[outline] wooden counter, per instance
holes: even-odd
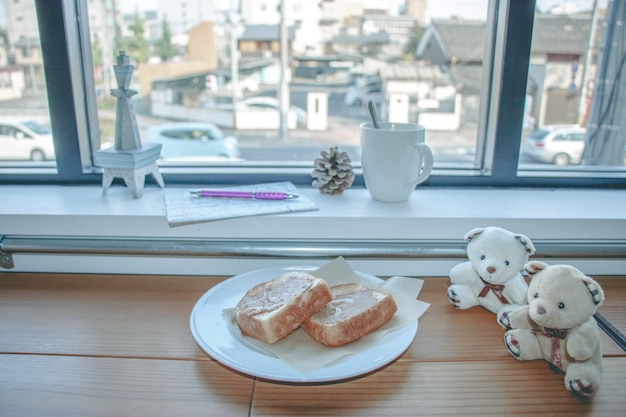
[[[446,300],[447,278],[427,278],[419,298],[432,304],[420,321],[417,336],[411,347],[397,361],[368,376],[337,384],[297,386],[260,381],[227,369],[205,354],[196,344],[189,330],[190,313],[196,301],[224,277],[81,275],[0,273],[0,416],[185,416],[368,416],[372,415],[399,416],[540,416],[619,416],[626,410],[626,353],[603,332],[604,372],[602,387],[591,400],[581,400],[563,389],[563,376],[553,373],[544,361],[518,362],[506,352],[502,340],[504,331],[495,322],[494,315],[481,308],[458,312]],[[598,312],[623,333],[626,328],[626,277],[599,277],[608,299]]]

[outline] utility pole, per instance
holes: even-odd
[[[288,136],[288,115],[290,104],[289,80],[288,59],[288,39],[286,21],[286,8],[285,6],[286,0],[281,0],[280,7],[280,77],[279,94],[280,116],[280,127],[279,136],[281,140],[286,140]]]
[[[595,55],[598,49],[597,46],[597,35],[598,15],[597,11],[598,5],[598,0],[594,0],[593,4],[590,35],[583,70],[581,85],[581,90],[578,115],[578,122],[580,126],[586,126],[589,115],[587,105],[590,100],[589,83],[595,76],[591,69]]]
[[[239,90],[239,67],[238,62],[239,58],[238,39],[241,30],[239,14],[233,6],[229,15],[230,29],[231,80],[232,108],[233,129],[237,130],[237,109]]]
[[[626,78],[621,78],[621,72],[625,59],[622,46],[626,33],[626,29],[623,23],[626,19],[626,2],[616,0],[612,0],[608,3],[606,32],[601,60],[598,71],[591,110],[588,123],[589,129],[582,160],[581,165],[612,166],[624,166],[626,139],[623,134],[626,128],[626,121],[623,116],[626,111],[626,96],[620,93],[626,86]]]

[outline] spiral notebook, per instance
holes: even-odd
[[[193,189],[164,189],[164,195],[166,214],[170,227],[178,226],[195,223],[242,217],[318,210],[317,205],[311,200],[301,195],[292,182],[277,182],[273,183],[259,184],[244,186],[228,187],[227,190],[242,191],[256,191],[279,192],[297,194],[299,198],[282,200],[260,200],[248,198],[224,198],[198,197],[190,193]]]

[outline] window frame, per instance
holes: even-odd
[[[601,167],[577,167],[518,170],[527,82],[531,50],[536,0],[491,0],[487,22],[493,22],[487,41],[493,51],[495,66],[485,66],[484,87],[489,90],[481,101],[481,117],[491,114],[496,115],[479,124],[478,136],[486,138],[476,150],[476,160],[481,169],[436,169],[422,187],[566,187],[587,188],[626,187],[626,179],[623,172]],[[29,168],[28,172],[0,171],[0,183],[57,184],[93,184],[101,182],[101,170],[95,166],[91,149],[98,143],[97,124],[88,122],[96,118],[95,91],[87,86],[94,85],[92,72],[83,70],[92,66],[90,53],[81,54],[81,50],[89,51],[89,24],[86,0],[35,0],[38,19],[51,122],[57,158],[56,168]],[[297,185],[311,184],[311,167],[306,164],[266,164],[253,162],[251,166],[182,168],[165,165],[160,169],[167,184],[189,184],[205,182],[209,177],[212,183],[239,184],[278,181],[290,181]],[[364,187],[361,173],[357,166],[354,187]]]

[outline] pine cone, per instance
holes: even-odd
[[[320,158],[315,159],[314,163],[315,167],[311,175],[314,179],[311,185],[322,193],[329,194],[339,194],[351,187],[354,180],[354,172],[351,164],[351,160],[346,152],[339,152],[337,147],[333,147],[327,152],[322,150]]]

